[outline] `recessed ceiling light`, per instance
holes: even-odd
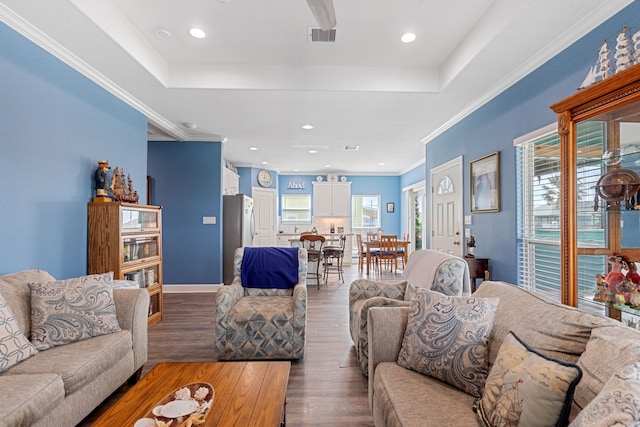
[[[193,129],[197,128],[197,124],[188,122],[184,122],[186,123],[183,123],[183,126],[188,129]]]
[[[324,165],[325,168],[329,168],[332,166],[329,164]]]
[[[386,164],[382,162],[381,162],[377,164],[380,166],[384,166]]]
[[[306,130],[310,130],[314,128],[315,127],[309,124],[306,124],[301,127]]]
[[[266,165],[269,163],[266,161],[262,161],[261,164]]]
[[[206,37],[206,34],[202,29],[198,28],[191,28],[189,31],[190,35],[194,37],[195,38],[201,39]]]
[[[413,33],[406,33],[401,36],[401,41],[404,43],[410,43],[416,40],[416,35]]]
[[[167,30],[163,28],[160,28],[156,29],[155,33],[158,37],[166,39],[170,39],[172,36],[172,34]]]
[[[293,169],[294,172],[298,172],[300,170],[298,169]]]
[[[224,145],[225,144],[228,142],[228,138],[227,137],[223,137],[221,141]]]
[[[258,151],[258,148],[256,147],[249,147],[249,150],[252,151]]]
[[[308,152],[311,154],[316,154],[317,152],[317,150],[309,150]]]

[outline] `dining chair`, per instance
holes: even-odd
[[[383,265],[389,266],[391,271],[397,271],[398,263],[398,250],[397,235],[380,235],[380,249],[377,255],[378,260],[379,264],[379,269],[381,275]]]
[[[378,240],[379,236],[379,234],[377,231],[369,230],[367,232],[367,241],[369,241]]]
[[[398,256],[398,260],[400,260],[403,270],[405,267],[405,260],[406,256],[405,251],[409,252],[408,251],[409,247],[408,246],[404,246],[402,247],[398,246],[397,250]],[[402,241],[408,242],[409,240],[409,233],[404,233]]]
[[[320,287],[320,282],[321,274],[319,270],[323,255],[323,247],[326,240],[324,236],[312,234],[304,234],[300,236],[301,246],[307,250],[308,264],[315,264],[308,267],[307,278],[314,278],[317,280],[318,290]],[[313,271],[315,267],[315,272]]]
[[[356,239],[359,253],[358,262],[359,271],[363,271],[364,265],[366,261],[366,251],[362,239],[362,234],[356,234]],[[379,250],[378,248],[371,248],[370,251],[371,256],[371,260],[376,268],[377,266],[377,254]],[[374,269],[375,272],[375,267]],[[377,238],[377,234],[376,237]]]

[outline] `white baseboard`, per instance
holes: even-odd
[[[220,286],[224,286],[221,284],[163,284],[163,293],[215,293]]]

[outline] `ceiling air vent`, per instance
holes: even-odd
[[[319,28],[309,28],[309,42],[313,43],[318,42],[328,42],[335,43],[336,39],[336,29],[334,28],[326,31]]]
[[[358,145],[346,145],[345,147],[344,145],[344,150],[347,151],[356,151],[360,148],[359,147]]]

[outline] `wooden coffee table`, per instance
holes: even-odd
[[[133,426],[136,421],[144,416],[162,399],[168,394],[186,384],[197,382],[206,382],[213,386],[215,393],[214,402],[203,426],[254,426],[275,427],[284,425],[285,417],[285,401],[290,365],[289,361],[270,361],[266,362],[215,362],[159,363],[96,421],[92,426]]]

